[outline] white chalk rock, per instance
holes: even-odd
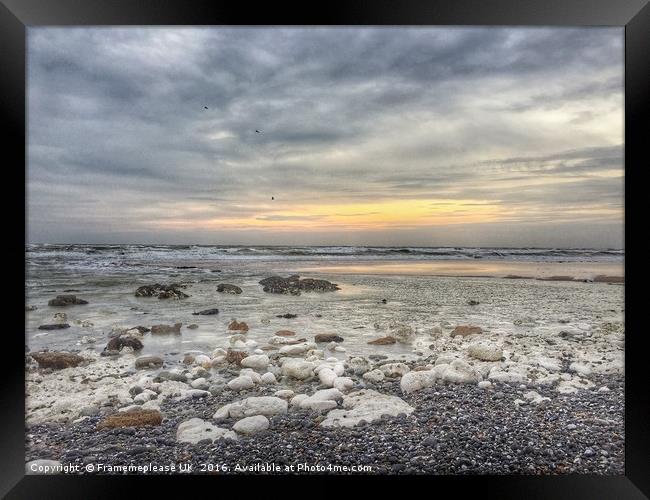
[[[254,415],[256,416],[246,417],[236,422],[233,426],[233,430],[239,434],[250,435],[263,431],[269,428],[270,423],[267,417],[263,415]]]
[[[321,384],[327,387],[333,387],[335,381],[337,376],[332,369],[325,367],[320,369],[318,373],[319,381],[320,379]]]
[[[529,391],[524,394],[524,399],[528,400],[531,404],[539,405],[540,404],[544,404],[549,401],[550,401],[550,398],[546,397],[542,397],[540,394],[535,391]]]
[[[295,345],[286,345],[280,348],[278,352],[280,355],[289,356],[299,356],[306,353],[311,347],[307,344],[299,344]]]
[[[443,354],[439,356],[438,356],[433,366],[437,366],[443,364],[450,364],[457,359],[458,359],[458,357],[450,354]]]
[[[589,389],[593,388],[595,384],[587,379],[577,377],[567,380],[561,380],[555,389],[558,392],[565,394],[570,394],[575,393],[581,390]]]
[[[152,390],[146,389],[144,391],[134,397],[133,401],[136,403],[143,404],[152,399],[153,399],[157,398],[158,394]]]
[[[434,367],[434,371],[439,371],[439,378],[445,381],[455,383],[475,383],[481,380],[481,374],[466,362],[460,359],[456,359],[450,365],[439,365]]]
[[[260,396],[258,397],[250,397],[243,400],[231,403],[221,408],[214,414],[213,418],[217,419],[231,417],[236,418],[240,418],[257,415],[271,416],[278,414],[286,414],[288,409],[288,402],[282,399],[274,396]]]
[[[274,396],[287,400],[291,399],[294,395],[294,391],[286,389],[287,390],[279,390],[274,393]]]
[[[437,377],[437,373],[433,370],[423,370],[419,371],[411,371],[405,374],[401,379],[400,386],[403,393],[409,393],[423,389],[435,385]],[[448,365],[440,365],[443,366],[450,366]]]
[[[254,384],[260,384],[262,383],[262,379],[260,374],[250,368],[245,368],[240,370],[240,376],[244,375],[250,377]]]
[[[205,439],[210,439],[213,441],[221,438],[237,440],[236,433],[227,429],[220,428],[211,423],[198,418],[193,418],[179,424],[177,431],[177,440],[180,442],[186,442],[194,444]]]
[[[313,376],[314,364],[303,360],[295,359],[286,359],[282,364],[282,373],[287,376],[300,380],[303,380]]]
[[[570,370],[582,376],[589,376],[592,372],[590,365],[589,365],[585,363],[578,362],[574,362],[569,365],[569,370]]]
[[[225,356],[227,355],[227,351],[225,349],[221,348],[216,348],[211,354],[212,358],[215,358],[221,356]]]
[[[347,363],[349,368],[355,371],[355,374],[360,375],[370,370],[371,368],[369,361],[367,359],[360,357],[351,357]]]
[[[312,396],[302,399],[298,405],[302,408],[311,409],[317,411],[326,411],[336,407],[337,406],[337,402],[342,400],[343,394],[337,389],[323,389],[315,392]]]
[[[207,389],[208,385],[206,378],[202,377],[201,377],[194,380],[190,384],[192,388],[197,389],[203,389],[203,390]]]
[[[343,398],[342,409],[335,409],[329,412],[327,416],[320,425],[326,427],[351,427],[357,425],[362,421],[369,422],[380,419],[382,415],[396,416],[402,413],[409,415],[415,410],[400,398],[383,394],[372,390],[365,389],[351,393]]]
[[[354,387],[354,382],[351,378],[347,377],[337,377],[334,383],[334,388],[342,392],[346,392]]]
[[[300,394],[296,395],[290,400],[289,404],[293,407],[300,406],[301,402],[308,398],[309,396],[305,394]]]
[[[486,380],[481,380],[483,381],[478,382],[478,387],[484,389],[488,389],[492,387],[492,383],[491,382]]]
[[[499,365],[493,367],[490,371],[487,378],[493,382],[501,382],[513,384],[518,384],[527,382],[527,370],[525,366],[514,363],[504,367]]]
[[[228,388],[235,391],[239,391],[252,388],[255,385],[251,377],[247,375],[240,375],[227,383]]]
[[[194,364],[203,366],[206,365],[211,365],[212,361],[210,357],[206,355],[202,354],[201,355],[197,355],[194,359]]]
[[[176,399],[179,401],[183,401],[187,400],[198,399],[211,396],[210,392],[206,390],[196,389],[191,389],[187,390],[182,390],[180,396]]]
[[[379,370],[387,377],[400,377],[409,372],[410,368],[406,364],[402,363],[386,363],[388,364],[380,365]]]
[[[363,374],[363,379],[368,381],[372,383],[377,383],[383,381],[385,377],[383,372],[378,369],[374,369],[370,371]]]
[[[270,338],[267,341],[268,344],[275,345],[291,344],[295,342],[295,339],[292,337],[286,337],[274,335]]]
[[[261,382],[264,384],[268,385],[272,385],[277,383],[277,380],[274,374],[270,372],[265,372],[261,377]]]
[[[560,372],[562,369],[561,363],[559,360],[547,357],[540,357],[532,361],[533,363],[550,372]]]
[[[479,342],[470,345],[468,349],[468,354],[472,357],[482,361],[500,361],[503,356],[503,350],[496,346],[483,342]]]

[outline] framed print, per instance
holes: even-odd
[[[410,480],[479,488],[501,499],[534,494],[541,498],[644,498],[648,493],[647,374],[638,299],[627,287],[640,279],[630,269],[637,253],[632,226],[642,212],[632,186],[639,186],[646,141],[640,129],[647,120],[649,6],[633,2],[478,2],[332,3],[314,11],[244,10],[201,2],[132,5],[121,2],[6,2],[2,8],[3,106],[13,167],[25,188],[8,190],[25,209],[22,236],[11,237],[12,258],[24,260],[25,321],[6,357],[14,371],[3,379],[5,467],[1,487],[7,498],[89,496],[78,484],[101,485],[98,498],[126,479],[245,481],[355,479],[369,482]]]

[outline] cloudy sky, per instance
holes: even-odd
[[[435,28],[30,28],[28,34],[28,132],[27,221],[29,242],[261,244],[330,244],[623,247],[623,28]]]

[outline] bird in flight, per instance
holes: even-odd
[[[274,197],[272,195],[271,199],[274,200]]]
[[[207,110],[209,108],[207,106],[203,106],[205,107],[203,108]]]
[[[259,134],[260,133],[262,133],[258,130],[255,130],[255,132]]]

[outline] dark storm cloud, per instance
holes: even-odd
[[[107,230],[137,240],[151,237],[150,227],[159,221],[249,218],[258,221],[327,221],[328,216],[344,217],[351,214],[317,212],[301,215],[287,212],[288,205],[268,206],[269,196],[300,205],[326,201],[336,205],[410,199],[463,200],[466,207],[487,202],[501,203],[505,212],[517,210],[519,220],[537,220],[537,209],[561,211],[578,203],[595,213],[595,206],[622,206],[622,30],[617,28],[544,29],[532,28],[348,28],[284,29],[54,28],[30,28],[28,38],[28,229],[32,241],[78,239],[82,227],[91,241]],[[600,216],[622,223],[622,212]],[[198,229],[181,237],[206,239]],[[177,238],[170,229],[168,242]],[[352,212],[373,215],[375,211]],[[222,242],[218,232],[213,242]]]

